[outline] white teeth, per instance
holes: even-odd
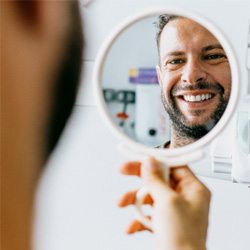
[[[201,95],[197,95],[195,98],[196,101],[201,101]]]
[[[201,95],[185,95],[183,96],[185,101],[194,102],[198,102],[210,99],[212,96],[211,94],[203,94]]]
[[[196,101],[196,100],[195,96],[189,96],[189,101],[193,101],[192,102]]]

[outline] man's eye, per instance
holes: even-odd
[[[169,64],[174,64],[172,65],[176,64],[180,64],[184,62],[184,60],[182,59],[174,59],[167,62]]]
[[[204,58],[206,60],[214,60],[224,58],[225,58],[227,57],[223,54],[212,54],[210,55],[205,55]]]

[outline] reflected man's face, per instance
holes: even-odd
[[[205,28],[192,20],[184,18],[177,18],[169,22],[164,28],[161,34],[159,43],[160,61],[160,65],[157,69],[159,80],[161,86],[163,103],[165,108],[169,114],[175,129],[188,136],[197,139],[206,134],[218,121],[222,115],[225,109],[229,99],[231,86],[231,75],[230,66],[225,52],[217,39]]]

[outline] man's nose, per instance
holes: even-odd
[[[205,80],[207,75],[204,69],[199,61],[200,60],[191,60],[187,62],[183,69],[181,80],[186,83],[189,83],[194,84],[198,82],[203,81]]]

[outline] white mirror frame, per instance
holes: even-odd
[[[164,8],[158,8],[152,9],[146,9],[128,18],[116,27],[107,39],[103,43],[97,57],[93,73],[94,89],[94,94],[96,98],[97,107],[101,113],[101,115],[108,126],[115,136],[121,140],[121,142],[137,152],[145,153],[149,155],[161,157],[166,157],[170,158],[185,155],[191,155],[199,151],[210,143],[222,130],[228,123],[233,114],[237,104],[239,96],[240,80],[238,62],[232,47],[226,37],[212,22],[201,16],[188,10],[174,7]],[[205,27],[220,41],[227,55],[230,65],[232,76],[230,98],[226,109],[221,119],[209,133],[202,138],[191,144],[175,149],[161,149],[151,148],[134,141],[126,135],[117,127],[113,121],[104,99],[102,88],[102,74],[105,61],[111,47],[116,41],[120,34],[135,23],[144,18],[161,15],[161,14],[180,15],[192,19]]]

